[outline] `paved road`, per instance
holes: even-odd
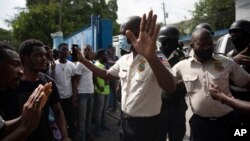
[[[114,113],[108,112],[107,120],[107,124],[110,128],[110,130],[108,131],[106,130],[102,132],[102,137],[95,137],[95,141],[119,141],[119,114],[118,112]]]
[[[119,127],[120,111],[116,112],[108,112],[107,121],[108,125],[110,128],[110,130],[108,131],[103,131],[102,137],[95,137],[95,141],[119,141]],[[189,123],[188,122],[192,114],[192,112],[189,106],[188,105],[188,110],[186,112],[186,134],[183,141],[189,141],[190,131]],[[168,141],[167,138],[166,141]],[[188,101],[187,102],[188,104]]]

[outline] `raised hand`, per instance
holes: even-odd
[[[248,47],[246,47],[246,48],[235,56],[233,57],[234,61],[241,65],[245,65],[250,66],[250,48]]]
[[[225,93],[219,88],[220,87],[212,84],[209,86],[209,91],[213,99],[223,102],[227,97],[228,97],[230,96],[226,95],[226,93]]]
[[[150,11],[147,18],[146,19],[146,14],[144,14],[141,20],[139,37],[137,39],[135,36],[130,30],[127,30],[126,33],[127,38],[130,40],[133,45],[133,46],[137,53],[142,55],[143,56],[147,59],[148,59],[154,55],[157,48],[156,45],[156,41],[159,31],[160,28],[159,25],[156,25],[156,21],[157,17],[156,15],[153,15],[153,11]]]
[[[34,90],[32,94],[24,105],[23,108],[22,115],[21,119],[22,121],[20,126],[22,126],[28,130],[32,131],[32,130],[36,128],[40,120],[41,111],[45,105],[49,96],[51,92],[52,83],[50,82],[51,83],[46,83],[44,86],[40,85]]]
[[[76,49],[77,55],[78,60],[81,61],[85,60],[84,56],[83,55],[79,49]]]
[[[52,91],[52,83],[50,82],[48,83],[47,83],[44,85],[42,91],[44,92],[41,93],[39,98],[38,101],[40,101],[40,104],[39,107],[41,111],[47,102],[47,100]]]

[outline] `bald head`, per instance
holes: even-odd
[[[199,28],[195,30],[192,34],[192,42],[191,40],[192,44],[195,40],[200,40],[204,38],[209,39],[213,40],[212,39],[212,35],[210,31],[206,29],[202,28]]]
[[[200,62],[204,62],[210,60],[212,58],[212,54],[214,50],[213,45],[213,41],[211,32],[203,28],[199,28],[192,33],[192,37],[191,46],[193,48],[195,56]]]
[[[136,35],[138,35],[135,33],[139,32],[140,28],[141,17],[137,16],[133,16],[131,17],[130,17],[122,24],[120,28],[120,32],[121,34],[125,34],[126,30],[130,30],[131,31]]]

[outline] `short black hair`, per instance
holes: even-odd
[[[5,59],[9,57],[9,56],[7,51],[10,50],[15,51],[14,48],[13,48],[7,44],[3,42],[0,41],[0,62],[4,61]]]
[[[102,57],[106,51],[107,50],[101,49],[99,49],[96,54],[96,59],[100,59],[101,55]]]
[[[114,48],[114,46],[110,45],[108,45],[108,49]]]
[[[19,54],[21,57],[24,56],[30,56],[30,55],[33,51],[34,48],[39,47],[43,47],[43,43],[40,41],[36,39],[30,39],[23,41],[20,46],[19,49]]]
[[[59,51],[57,49],[53,49],[52,51],[53,53],[53,57],[56,59],[60,58],[59,57]]]
[[[51,47],[47,45],[43,45],[43,46],[45,49],[47,51],[53,48],[51,48]]]
[[[137,33],[139,37],[140,25],[141,21],[141,17],[139,16],[130,16],[132,17],[129,17],[126,19],[126,23],[125,21],[122,25],[121,23],[120,30],[120,34],[125,34],[126,30],[129,30],[133,32],[133,33]]]
[[[61,47],[65,45],[68,46],[68,44],[66,43],[62,43],[58,45],[58,49],[59,51]]]

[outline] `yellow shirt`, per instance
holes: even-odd
[[[109,83],[108,81],[103,79],[99,77],[96,77],[98,85],[101,87],[105,88],[103,89],[105,90],[101,91],[96,87],[98,86],[95,86],[95,92],[99,94],[103,94],[106,95],[110,94],[110,90]],[[102,64],[98,61],[96,61],[95,64],[98,68],[105,69],[105,68],[104,64]]]

